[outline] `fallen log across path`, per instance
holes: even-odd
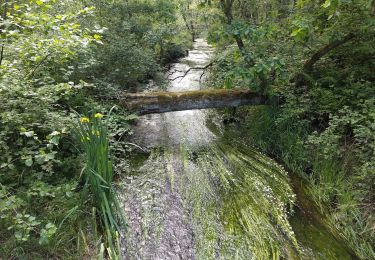
[[[125,108],[140,115],[178,111],[198,109],[218,108],[231,107],[236,107],[246,105],[257,105],[266,104],[267,98],[264,96],[247,89],[202,89],[204,90],[199,90],[180,92],[160,92],[138,93],[125,93],[120,95],[120,102]]]

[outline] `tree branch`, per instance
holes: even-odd
[[[353,33],[349,33],[349,34],[344,37],[344,38],[340,40],[336,40],[330,43],[322,48],[318,51],[307,61],[305,63],[303,67],[303,71],[305,72],[309,72],[312,71],[314,64],[317,62],[324,56],[334,49],[338,47],[355,38],[355,34]]]
[[[2,62],[4,54],[4,46],[5,48],[4,44],[1,44],[0,59],[0,67],[2,64]]]
[[[49,53],[34,67],[34,68],[27,76],[27,78],[29,78],[33,76],[36,71],[47,59],[47,58],[53,54],[53,52]]]
[[[206,69],[214,65],[212,64],[214,63],[211,63],[206,66],[204,68],[200,77],[199,82],[201,82],[202,78],[206,71]]]
[[[209,64],[203,67],[196,67],[190,68],[184,72],[184,74],[180,76],[175,77],[175,78],[169,80],[173,81],[180,78],[184,78],[191,70],[206,70],[207,68],[212,66],[214,64],[210,63]],[[201,75],[200,79],[202,77]]]
[[[295,82],[296,86],[300,86],[306,83],[306,74],[308,74],[313,70],[314,66],[322,57],[326,55],[331,51],[344,44],[356,37],[355,33],[350,33],[340,40],[336,40],[328,44],[316,52],[310,59],[305,62],[303,66],[302,71],[297,74],[291,81],[291,82]]]
[[[179,70],[175,69],[172,71],[171,72],[169,68],[168,74],[167,72],[168,76],[172,76],[173,74],[177,72],[184,73],[184,71]]]

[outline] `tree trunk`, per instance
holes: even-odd
[[[201,90],[181,92],[163,92],[141,93],[125,93],[120,98],[120,103],[127,109],[131,111],[136,112],[141,115],[147,114],[168,112],[173,111],[179,111],[197,109],[217,108],[232,107],[236,107],[244,105],[255,105],[266,104],[267,98],[264,96],[246,89],[234,89],[230,90],[222,89],[207,89],[205,90]]]
[[[190,26],[191,28],[192,43],[193,41],[194,43],[196,39],[196,35],[194,25],[192,21]]]
[[[230,25],[231,25],[233,20],[232,9],[233,4],[234,0],[221,0],[221,6],[222,4],[223,11],[227,20],[227,24]],[[240,51],[242,51],[244,48],[244,44],[242,39],[241,36],[235,35],[234,38]]]
[[[2,41],[4,42],[1,43],[0,58],[0,65],[1,67],[2,63],[4,56],[5,40],[5,36]],[[9,0],[5,0],[4,4],[3,15],[3,21],[7,20],[8,1]],[[5,27],[3,26],[2,25],[0,29],[2,29]]]

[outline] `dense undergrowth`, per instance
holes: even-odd
[[[374,1],[323,1],[319,4],[312,1],[300,1],[284,4],[271,3],[266,5],[252,1],[253,7],[247,9],[236,1],[221,1],[230,11],[233,20],[229,20],[228,12],[223,14],[223,22],[213,27],[209,34],[209,39],[218,47],[211,71],[211,85],[225,88],[246,87],[268,95],[272,101],[272,106],[247,109],[241,109],[236,119],[225,120],[229,122],[238,120],[247,125],[247,132],[250,136],[249,142],[281,161],[293,172],[309,181],[309,193],[326,219],[326,225],[341,236],[360,259],[373,259],[375,255],[374,241],[375,150],[375,94],[373,69],[374,65]]]
[[[39,258],[74,259],[93,259],[99,255],[117,257],[116,235],[112,216],[115,204],[106,205],[103,210],[103,193],[110,203],[115,201],[109,187],[114,174],[121,174],[126,162],[122,159],[131,150],[123,137],[131,133],[129,121],[135,118],[119,107],[113,109],[111,116],[105,120],[110,133],[100,132],[101,146],[94,142],[94,138],[83,144],[91,144],[92,148],[81,149],[81,140],[74,137],[74,128],[77,124],[77,113],[88,115],[98,112],[107,115],[119,91],[143,89],[150,80],[163,84],[161,74],[165,64],[183,55],[190,44],[189,35],[182,29],[184,25],[177,22],[177,3],[168,1],[109,1],[105,4],[101,1],[90,0],[86,1],[25,0],[17,1],[0,1],[0,120],[0,258],[8,259]],[[100,184],[95,182],[95,178],[84,177],[99,176]],[[110,149],[113,158],[108,161]],[[106,143],[109,137],[111,149]],[[89,169],[97,174],[88,174]]]
[[[323,157],[323,150],[330,146],[327,142],[317,147],[312,148],[309,140],[313,135],[308,125],[298,122],[287,121],[279,122],[282,112],[279,108],[260,107],[250,109],[239,109],[237,116],[245,122],[248,138],[248,142],[255,145],[263,151],[282,162],[293,174],[298,174],[308,182],[307,191],[321,214],[321,222],[343,241],[362,259],[370,259],[374,257],[372,222],[371,209],[365,207],[361,202],[367,200],[370,192],[367,185],[371,185],[368,174],[372,171],[368,162],[363,164],[357,158],[359,152],[352,147],[346,150],[344,156],[340,158]]]
[[[183,55],[200,30],[207,30],[208,39],[217,47],[218,53],[211,66],[211,85],[224,88],[247,87],[270,96],[275,102],[274,106],[242,111],[239,115],[249,126],[250,141],[263,150],[283,161],[286,166],[309,181],[311,195],[332,228],[336,230],[361,259],[374,259],[375,214],[375,153],[374,22],[375,2],[371,0],[280,1],[232,0],[189,1],[169,0],[126,1],[72,0],[1,0],[0,5],[0,208],[0,258],[58,258],[69,259],[92,258],[105,254],[105,247],[110,247],[109,235],[104,233],[106,224],[100,221],[104,211],[96,204],[94,188],[87,195],[83,168],[90,166],[101,174],[110,171],[107,182],[116,174],[122,174],[127,162],[123,159],[130,149],[123,136],[132,133],[128,122],[135,118],[118,107],[106,121],[111,149],[105,144],[100,156],[104,157],[111,150],[111,160],[115,169],[96,167],[93,157],[80,151],[81,140],[74,138],[73,130],[77,117],[76,112],[83,114],[108,113],[120,91],[145,89],[154,83],[163,85],[163,66]]]

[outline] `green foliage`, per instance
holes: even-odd
[[[0,235],[2,243],[0,257],[7,258],[79,258],[90,255],[94,249],[94,239],[90,234],[92,224],[86,213],[88,205],[87,201],[82,201],[79,175],[82,161],[70,133],[72,118],[68,109],[85,110],[95,103],[89,95],[93,86],[77,79],[75,84],[71,79],[73,69],[70,65],[77,56],[78,49],[82,51],[91,44],[100,44],[100,36],[88,28],[84,28],[79,22],[93,15],[93,10],[68,1],[2,1],[0,25],[1,33],[0,94]],[[77,236],[78,231],[85,229],[83,236]],[[83,246],[81,239],[90,243]]]
[[[1,203],[0,235],[3,246],[0,250],[0,258],[50,257],[55,258],[90,258],[97,253],[95,242],[100,240],[96,234],[95,221],[88,217],[93,201],[83,196],[80,174],[83,163],[82,157],[77,148],[79,141],[72,138],[72,109],[81,113],[92,110],[107,111],[113,104],[103,99],[113,99],[121,90],[142,87],[152,79],[159,80],[163,65],[184,55],[191,43],[185,43],[188,36],[178,14],[177,1],[109,1],[105,5],[100,1],[10,0],[0,2],[0,120],[0,171]],[[113,147],[116,173],[126,168],[126,161],[121,160],[130,150],[123,135],[131,132],[127,121],[133,119],[120,109],[107,123],[111,133],[110,142]],[[100,205],[95,205],[101,214],[105,214]],[[106,194],[111,201],[112,195]]]
[[[48,85],[36,89],[27,81],[20,81],[4,78],[0,85],[1,97],[0,115],[1,119],[0,134],[1,153],[0,158],[0,181],[2,188],[1,199],[2,203],[0,207],[2,217],[0,225],[13,233],[16,241],[22,242],[19,246],[26,246],[40,240],[45,249],[49,248],[48,242],[55,237],[51,229],[47,237],[41,226],[46,224],[61,221],[65,216],[65,212],[58,211],[44,214],[46,207],[53,211],[55,207],[69,208],[71,203],[78,203],[78,198],[76,192],[77,181],[71,178],[78,164],[77,155],[72,148],[68,148],[65,142],[69,140],[68,134],[69,118],[65,112],[57,110],[55,105],[62,105],[75,95],[75,88],[68,84]],[[13,243],[11,238],[5,245],[4,250]],[[10,251],[0,252],[4,256],[9,256]],[[29,250],[25,249],[26,255]],[[67,199],[67,202],[60,202]],[[63,232],[64,228],[58,231]]]
[[[116,194],[112,185],[113,179],[113,167],[109,149],[109,144],[106,124],[102,118],[103,114],[97,113],[90,118],[86,117],[80,118],[78,125],[75,131],[78,139],[81,142],[85,152],[86,160],[84,171],[86,185],[93,197],[94,204],[98,210],[102,226],[104,230],[108,251],[108,255],[113,259],[119,258],[119,248],[116,247],[117,236],[120,229],[120,224],[124,224],[122,220],[122,212],[117,199]]]
[[[40,244],[48,244],[51,239],[56,232],[57,231],[57,227],[52,223],[47,223],[45,227],[41,231],[41,233],[39,241]]]
[[[34,228],[40,224],[38,221],[36,221],[34,216],[30,216],[29,214],[17,214],[14,220],[14,224],[9,227],[8,229],[10,230],[14,229],[15,231],[15,236],[18,241],[25,241],[29,240],[30,232],[34,230]]]
[[[55,1],[27,1],[29,2],[16,4],[7,3],[3,4],[7,11],[5,16],[1,24],[2,30],[1,36],[3,48],[3,59],[0,68],[0,74],[17,74],[30,78],[34,76],[38,69],[46,63],[66,63],[74,54],[74,50],[83,46],[87,46],[91,41],[97,41],[94,37],[90,35],[90,31],[83,30],[77,20],[92,13],[92,8],[84,8],[73,12],[73,10],[63,13],[55,12],[59,7]],[[42,39],[39,37],[43,35]]]
[[[90,0],[86,2],[96,7],[96,16],[90,19],[90,27],[94,30],[99,30],[101,36],[100,41],[104,44],[94,46],[89,50],[81,53],[81,59],[75,65],[74,77],[79,78],[89,75],[86,80],[94,83],[101,82],[111,83],[118,89],[141,89],[151,80],[159,81],[159,74],[162,70],[161,66],[173,61],[185,55],[185,51],[190,45],[186,42],[187,36],[184,31],[182,22],[178,20],[178,8],[177,1],[157,1],[153,0],[141,1],[113,1],[103,5],[102,1]]]
[[[243,119],[247,122],[252,141],[265,151],[283,161],[288,167],[308,179],[311,185],[311,195],[321,210],[328,218],[329,226],[338,232],[361,259],[374,259],[374,234],[372,228],[374,224],[374,209],[373,202],[375,192],[374,185],[374,170],[375,138],[373,58],[374,50],[374,2],[365,0],[355,1],[338,0],[314,1],[307,0],[295,1],[246,1],[234,1],[231,10],[233,19],[231,23],[224,19],[213,24],[209,30],[209,40],[217,45],[219,50],[212,68],[211,85],[218,87],[248,87],[269,95],[281,97],[273,99],[278,106],[247,111]],[[305,69],[306,62],[316,57],[310,69]],[[353,35],[353,38],[338,45],[347,35]],[[234,45],[239,38],[243,41],[244,47]],[[303,81],[297,78],[303,74]]]
[[[115,35],[111,34],[105,38],[105,45],[96,47],[93,53],[88,54],[97,58],[90,67],[89,65],[83,73],[89,75],[89,71],[106,82],[115,84],[120,86],[120,88],[124,88],[137,87],[141,83],[147,83],[147,80],[155,76],[160,68],[155,59],[152,50],[146,49],[139,49],[137,41],[132,37]]]
[[[272,27],[254,27],[243,24],[240,35],[247,39],[251,40],[251,49],[239,50],[236,48],[230,48],[218,55],[214,63],[213,72],[220,72],[213,83],[219,87],[222,81],[226,82],[231,79],[233,87],[246,87],[263,93],[273,95],[278,93],[274,87],[276,85],[285,84],[288,75],[285,69],[285,59],[272,54],[274,47],[271,43],[278,41],[277,33],[280,31]]]
[[[322,211],[328,216],[330,226],[338,230],[358,256],[364,259],[374,259],[374,220],[375,179],[374,172],[375,136],[373,55],[374,57],[374,1],[366,0],[231,1],[131,0],[127,1],[71,0],[9,0],[0,2],[0,220],[1,258],[91,258],[99,253],[103,256],[105,248],[95,250],[97,241],[96,216],[100,215],[101,223],[99,232],[106,232],[107,254],[113,256],[117,254],[116,238],[118,205],[111,186],[113,174],[122,172],[128,165],[123,159],[131,150],[122,135],[132,133],[127,122],[135,118],[119,109],[105,124],[97,118],[90,118],[91,124],[81,122],[79,133],[84,141],[85,161],[77,148],[81,140],[72,139],[72,109],[81,113],[92,111],[106,111],[112,106],[111,101],[121,90],[142,89],[152,80],[160,83],[164,65],[184,55],[194,37],[207,32],[210,42],[216,45],[221,53],[216,55],[212,69],[211,85],[224,88],[247,87],[276,98],[281,97],[283,105],[244,113],[244,118],[253,124],[249,128],[253,141],[266,151],[284,161],[286,165],[310,181],[312,195]],[[348,35],[354,35],[350,40],[331,49],[313,63],[309,71],[303,66],[320,51],[344,39]],[[84,173],[88,184],[82,187],[80,174],[84,161],[86,165]],[[89,190],[93,191],[92,196],[81,196]],[[109,158],[109,145],[114,155]],[[97,210],[91,212],[92,204]]]

